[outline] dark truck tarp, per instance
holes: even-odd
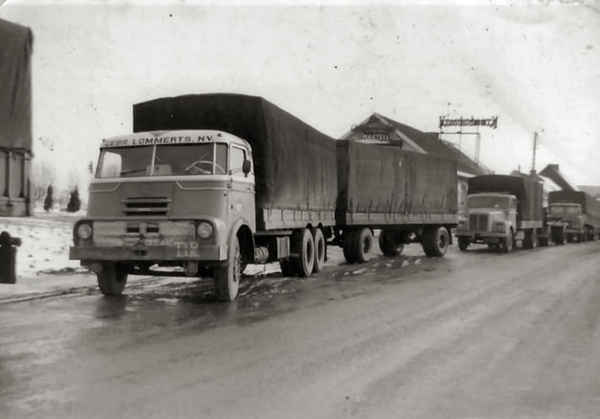
[[[33,34],[29,28],[0,19],[0,149],[21,149],[31,152],[32,148],[31,104],[31,65],[30,60],[33,43]]]
[[[333,224],[337,188],[335,140],[320,132],[261,97],[232,94],[200,94],[162,98],[133,105],[133,132],[184,129],[214,129],[230,133],[248,141],[253,148],[256,182],[257,228],[267,228],[259,210],[294,210],[331,213],[329,225]]]
[[[561,190],[557,191],[551,191],[548,195],[548,204],[561,203],[573,203],[580,204],[583,212],[586,216],[586,223],[598,228],[600,228],[600,201],[589,194],[582,191]]]
[[[505,193],[515,195],[518,201],[517,208],[518,215],[520,220],[529,221],[544,220],[543,203],[543,185],[540,180],[536,175],[522,175],[518,176],[508,175],[482,175],[468,179],[468,194],[483,193]]]
[[[434,223],[439,222],[445,216],[454,221],[457,211],[457,163],[455,159],[402,150],[399,146],[367,144],[340,139],[337,143],[338,165],[338,201],[336,211],[336,221],[337,225],[352,224],[369,224],[363,220],[371,220],[373,225],[411,223],[420,221]]]

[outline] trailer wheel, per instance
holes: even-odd
[[[398,240],[395,232],[391,230],[385,229],[381,229],[379,236],[379,245],[380,249],[385,256],[393,257],[401,254],[404,248],[404,244]]]
[[[312,273],[315,260],[315,254],[313,236],[309,229],[303,229],[292,237],[294,243],[293,247],[299,255],[299,257],[293,259],[294,266],[297,273],[302,277],[308,277]]]
[[[427,256],[436,257],[443,257],[446,253],[448,249],[449,243],[449,234],[446,228],[442,226],[431,230],[430,230],[425,239],[429,242],[429,253],[426,252]]]
[[[102,293],[106,296],[118,296],[122,294],[127,282],[128,272],[124,269],[113,262],[103,262],[101,271],[97,273],[97,282]]]
[[[215,293],[218,300],[228,302],[235,300],[238,293],[239,286],[242,270],[242,259],[238,237],[234,236],[231,241],[228,252],[228,265],[224,267],[214,267]]]
[[[345,258],[348,263],[352,264],[357,262],[356,247],[354,243],[356,238],[356,231],[349,231],[344,233],[342,246],[343,250],[343,254]]]
[[[313,236],[315,254],[314,261],[313,272],[317,273],[321,271],[325,263],[326,245],[323,233],[320,228],[315,228]]]
[[[542,247],[547,247],[549,245],[549,241],[548,237],[539,237],[539,246]]]
[[[460,236],[458,237],[458,241],[459,249],[462,251],[466,251],[470,244],[470,240],[468,237],[464,236]]]
[[[373,236],[372,231],[368,228],[364,228],[360,230],[360,232],[356,233],[355,250],[357,257],[357,263],[364,263],[369,261],[372,255],[373,245]]]

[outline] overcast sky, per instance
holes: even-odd
[[[591,2],[572,4],[485,1],[486,7],[454,3],[405,1],[398,7],[375,1],[338,1],[335,6],[296,1],[282,7],[273,2],[231,2],[226,6],[181,0],[176,7],[157,1],[112,1],[110,5],[88,2],[12,0],[0,6],[0,17],[32,28],[35,36],[33,63],[34,136],[54,140],[54,156],[63,169],[74,164],[83,171],[89,160],[95,160],[101,138],[132,132],[132,104],[159,97],[193,93],[234,92],[261,96],[336,139],[375,112],[424,131],[438,131],[439,115],[487,118],[498,115],[498,129],[481,128],[481,161],[498,173],[507,173],[520,166],[524,172],[531,168],[534,131],[541,135],[536,167],[539,171],[548,163],[558,163],[569,179],[580,185],[600,184],[600,8]],[[467,153],[474,154],[475,136],[464,136],[460,145]],[[48,152],[35,140],[34,151],[42,159]],[[457,136],[446,137],[456,143]]]

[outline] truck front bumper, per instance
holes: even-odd
[[[508,236],[506,232],[470,231],[464,230],[459,231],[454,231],[455,236],[460,237],[468,237],[471,242],[478,243],[499,243],[500,241]]]
[[[199,245],[192,248],[185,248],[174,246],[96,246],[91,245],[87,246],[70,246],[69,259],[73,260],[92,261],[204,261],[223,261],[227,259],[228,251],[228,245]]]

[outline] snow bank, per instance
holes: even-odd
[[[31,217],[0,217],[0,232],[7,230],[12,237],[19,237],[22,241],[22,245],[17,248],[17,262],[16,271],[18,279],[34,277],[41,273],[87,272],[80,267],[79,261],[69,261],[69,248],[72,244],[72,228],[77,219],[83,215],[79,213],[72,214],[56,212],[49,213],[37,213]]]

